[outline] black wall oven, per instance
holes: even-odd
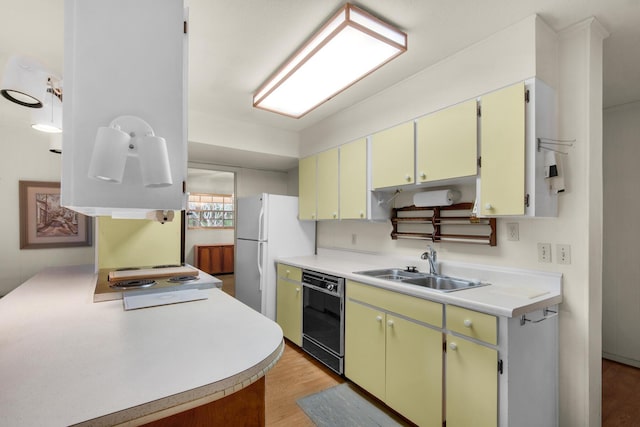
[[[343,374],[344,344],[344,278],[307,270],[303,270],[302,274],[303,296],[303,322],[302,326],[303,338],[303,350],[311,355],[339,374]]]

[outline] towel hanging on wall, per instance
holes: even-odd
[[[563,169],[561,164],[562,156],[558,156],[555,151],[545,150],[544,154],[545,156],[545,178],[548,184],[550,191],[554,194],[565,192],[565,187]]]

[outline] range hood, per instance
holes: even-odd
[[[187,198],[185,186],[187,171],[187,26],[188,14],[182,0],[65,0],[65,22],[64,59],[65,81],[63,104],[63,136],[61,194],[61,205],[90,216],[110,216],[120,218],[164,218],[165,212],[185,209]],[[165,178],[158,186],[149,180],[150,172],[165,159]],[[95,169],[117,168],[120,175],[116,178],[95,176]],[[135,118],[142,128],[127,125],[132,121],[122,119]],[[150,144],[143,151],[142,140]],[[123,149],[123,157],[116,153]]]

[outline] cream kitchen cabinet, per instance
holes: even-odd
[[[463,427],[472,425],[480,427],[498,426],[498,351],[495,346],[497,342],[497,317],[454,306],[449,304],[446,308],[446,329],[454,333],[447,334],[445,383],[446,421],[449,427]],[[464,337],[474,338],[473,341]]]
[[[478,142],[477,127],[477,101],[473,99],[428,115],[416,120],[416,180],[419,184],[448,179],[473,176],[477,176],[477,146]]]
[[[410,121],[389,129],[376,133],[371,136],[371,163],[372,189],[401,186],[415,183],[415,163],[414,122]]]
[[[339,171],[339,193],[340,219],[363,219],[367,218],[367,140],[364,138],[353,142],[345,144],[339,147],[340,164]]]
[[[301,282],[302,270],[299,268],[283,264],[277,264],[276,317],[276,321],[283,330],[283,335],[292,342],[299,346],[302,346],[302,286]]]
[[[442,331],[442,305],[437,303],[365,285],[347,280],[346,290],[345,329],[345,375],[407,418],[421,426],[442,426]]]
[[[477,188],[481,216],[557,216],[557,195],[552,192],[545,180],[545,155],[550,154],[543,149],[538,149],[538,138],[553,139],[556,134],[556,104],[554,91],[541,80],[531,79],[491,93],[481,97],[480,138],[481,164]]]
[[[317,201],[317,219],[321,220],[326,219],[338,219],[339,209],[339,152],[337,147],[317,154],[317,179],[316,183]]]
[[[317,219],[316,213],[317,199],[316,182],[317,184],[317,156],[313,155],[299,160],[299,220],[313,220]]]

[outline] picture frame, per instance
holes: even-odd
[[[60,182],[24,181],[19,181],[19,206],[20,228],[20,249],[35,249],[92,246],[92,218],[60,206]]]

